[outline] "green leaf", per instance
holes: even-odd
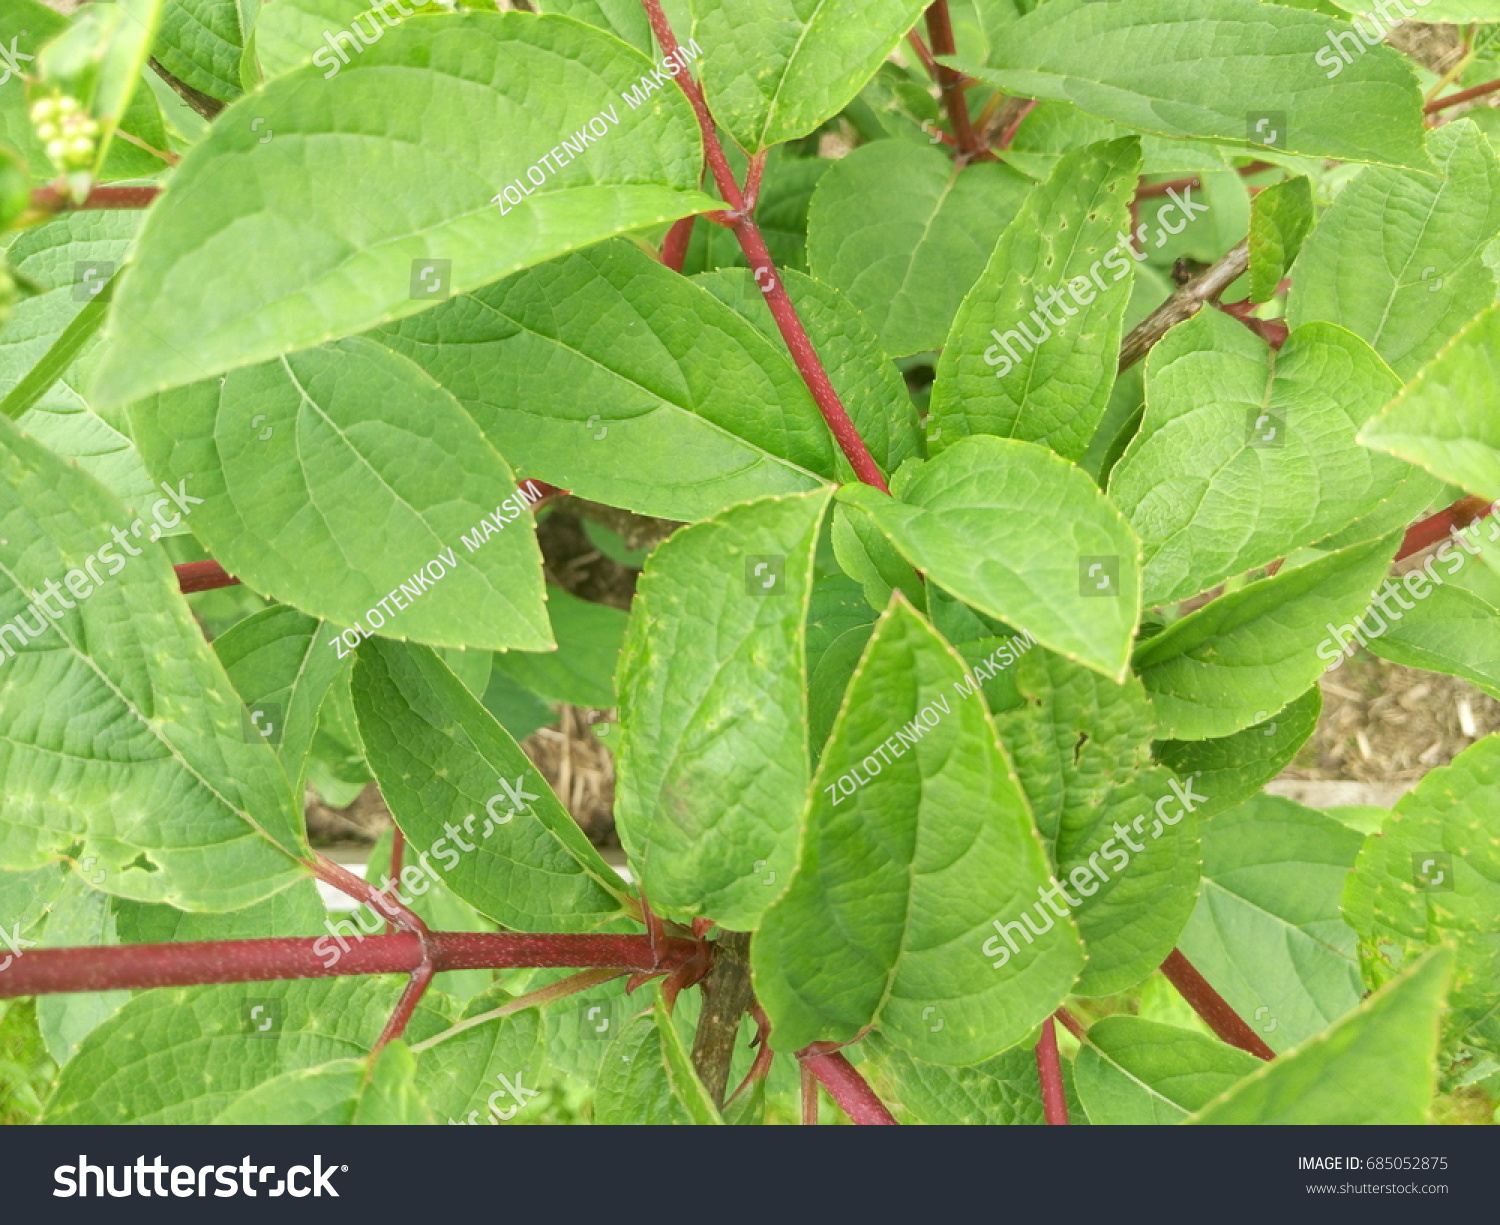
[[[1400,456],[1466,489],[1491,499],[1500,499],[1500,416],[1493,411],[1493,395],[1500,373],[1500,306],[1492,306],[1470,322],[1360,434],[1362,444]]]
[[[426,892],[424,872],[439,875],[455,894],[502,925],[517,931],[588,931],[620,913],[625,886],[599,856],[522,750],[430,650],[373,639],[362,647],[355,663],[353,689],[361,736],[385,800],[409,842],[402,882],[416,894]],[[429,856],[441,864],[441,874],[426,864]]]
[[[309,877],[280,892],[243,909],[219,914],[190,913],[167,905],[115,900],[114,905],[120,943],[125,944],[251,939],[321,935],[326,914],[317,886]]]
[[[316,57],[317,66],[326,70],[322,76],[330,80],[349,60],[362,55],[366,41],[379,41],[386,29],[378,19],[354,23],[363,14],[373,12],[369,0],[276,0],[263,6],[255,22],[253,48],[258,67],[267,80],[282,75]],[[264,135],[267,125],[261,124],[260,132]]]
[[[1133,662],[1155,705],[1159,736],[1168,739],[1200,740],[1224,737],[1254,724],[1303,693],[1329,665],[1336,664],[1341,649],[1335,626],[1361,614],[1386,572],[1398,543],[1393,537],[1336,551],[1219,597],[1139,645]]]
[[[458,298],[375,336],[380,342],[414,360],[463,403],[481,429],[526,475],[560,485],[585,498],[655,516],[690,521],[706,517],[729,505],[764,495],[810,490],[836,475],[835,447],[810,394],[780,344],[774,345],[729,307],[629,243],[600,245]]]
[[[1411,963],[1429,946],[1444,942],[1457,947],[1449,1026],[1450,1036],[1500,1054],[1500,939],[1494,919],[1500,895],[1500,735],[1491,735],[1464,750],[1450,765],[1429,772],[1414,790],[1403,796],[1376,836],[1367,839],[1344,892],[1344,915],[1361,937],[1361,960],[1368,981],[1378,983]]]
[[[160,30],[151,52],[173,76],[210,97],[226,101],[236,98],[243,92],[240,83],[240,64],[248,37],[241,0],[164,0]]]
[[[300,792],[321,706],[335,680],[352,666],[327,646],[327,624],[290,608],[278,606],[262,610],[237,623],[214,641],[214,649],[246,707],[246,733],[258,733],[274,747],[296,795]]]
[[[847,297],[834,288],[795,271],[781,270],[783,282],[830,380],[879,466],[889,473],[920,452],[917,410],[897,369],[882,350],[868,323]],[[699,276],[694,281],[744,316],[774,345],[783,344],[761,288],[748,269],[740,272],[726,270]],[[852,480],[852,470],[846,471],[840,455],[841,476]]]
[[[1131,225],[1129,207],[1140,172],[1139,142],[1133,137],[1079,149],[1060,160],[1050,179],[1031,193],[1002,235],[983,273],[960,307],[937,364],[927,433],[944,448],[966,435],[991,434],[1042,443],[1067,459],[1080,460],[1098,425],[1114,382],[1122,319],[1131,291],[1132,250],[1121,238]]]
[[[1425,22],[1500,22],[1500,0],[1416,0],[1423,6],[1420,15]],[[1390,27],[1390,19],[1383,25],[1371,16],[1376,7],[1368,0],[1331,0],[1335,4],[1348,12],[1365,15],[1363,23],[1364,29],[1387,31]]]
[[[1011,26],[992,50],[988,67],[956,58],[954,65],[1012,94],[1071,102],[1086,112],[1150,133],[1274,149],[1284,153],[1407,167],[1431,173],[1433,168],[1423,148],[1420,93],[1412,67],[1391,48],[1375,47],[1344,68],[1337,88],[1330,87],[1324,68],[1332,55],[1328,18],[1249,0],[1142,0],[1126,5],[1085,0],[1051,0]]]
[[[1500,700],[1500,608],[1461,586],[1444,586],[1434,589],[1426,588],[1420,602],[1403,614],[1399,622],[1389,623],[1383,635],[1367,637],[1366,646],[1375,654],[1394,663],[1459,677]],[[1411,571],[1401,580],[1414,597],[1425,585],[1425,577],[1418,571]],[[1413,582],[1405,582],[1413,573],[1419,577]],[[1492,525],[1500,526],[1500,520],[1491,519]]]
[[[401,989],[396,979],[352,978],[159,989],[138,994],[119,1012],[91,1033],[62,1075],[45,1117],[48,1123],[148,1123],[205,1124],[213,1122],[251,1090],[277,1076],[341,1059],[363,1059],[381,1032]],[[446,1026],[429,1005],[420,1006],[405,1036],[417,1042]],[[308,1105],[328,1102],[325,1087],[307,1094]],[[277,1094],[259,1098],[264,1106],[275,1107]]]
[[[1211,800],[1198,808],[1200,819],[1247,801],[1289,765],[1314,732],[1322,709],[1322,692],[1316,685],[1267,718],[1261,711],[1262,721],[1226,737],[1201,740],[1161,740],[1154,745],[1155,758],[1182,777],[1197,775],[1200,788]]]
[[[1250,299],[1256,302],[1269,302],[1275,298],[1281,281],[1296,259],[1315,217],[1310,180],[1305,176],[1297,176],[1269,186],[1253,198],[1249,239],[1250,261]]]
[[[174,171],[171,190],[150,210],[135,258],[116,299],[95,384],[101,402],[115,404],[328,341],[421,310],[442,293],[462,292],[604,237],[716,205],[695,189],[702,154],[687,101],[674,92],[639,112],[624,105],[619,91],[647,68],[645,58],[612,38],[571,20],[520,13],[462,12],[416,17],[393,29],[326,82],[313,66],[295,70],[226,110]],[[580,151],[550,175],[540,160],[567,139]],[[252,119],[276,134],[265,144]],[[592,122],[587,140],[572,137]],[[522,203],[505,201],[508,186]]]
[[[628,618],[622,610],[576,597],[558,586],[547,586],[547,610],[558,648],[552,653],[510,651],[494,655],[494,668],[529,690],[551,701],[605,709],[617,705],[613,677]]]
[[[1039,100],[1016,131],[1005,157],[1007,162],[1026,174],[1042,180],[1051,176],[1060,158],[1089,144],[1131,135],[1129,128],[1093,116],[1066,102]],[[1175,175],[1221,171],[1228,165],[1223,150],[1209,143],[1142,135],[1143,173]],[[960,42],[966,54],[973,54],[969,46]]]
[[[962,300],[981,273],[998,237],[1019,209],[1032,183],[1016,171],[994,163],[976,163],[956,172],[948,156],[932,148],[895,141],[875,141],[839,160],[818,182],[808,216],[808,264],[813,276],[841,290],[866,317],[886,352],[898,357],[941,346]]]
[[[1500,231],[1500,161],[1483,134],[1471,121],[1459,120],[1433,131],[1429,147],[1444,177],[1378,168],[1368,168],[1342,190],[1308,239],[1293,271],[1296,291],[1288,296],[1288,320],[1293,329],[1315,319],[1337,323],[1367,340],[1404,381],[1412,378],[1475,314],[1495,301],[1495,276],[1482,260],[1483,249]]]
[[[436,1035],[417,1049],[417,1082],[422,1097],[438,1122],[502,1124],[530,1122],[525,1113],[542,1078],[544,1055],[544,1029],[540,1010],[526,1009],[519,1012]],[[506,994],[498,989],[475,998],[465,1011],[464,1021],[470,1021],[508,1002]]]
[[[644,6],[637,0],[543,0],[536,6],[539,12],[565,15],[612,34],[642,52],[649,58],[656,54],[651,28]]]
[[[128,435],[124,413],[101,417],[80,390],[97,349],[91,344],[108,306],[111,276],[123,261],[144,213],[138,210],[89,210],[69,212],[18,235],[8,250],[8,265],[37,284],[43,291],[18,302],[0,340],[0,387],[9,389],[0,409],[55,453],[74,460],[127,503],[141,508],[158,493]]]
[[[786,882],[795,861],[798,817],[809,777],[804,625],[812,578],[813,554],[829,494],[821,492],[751,502],[676,533],[654,551],[637,590],[618,673],[623,741],[618,750],[615,820],[633,870],[652,906],[675,917],[708,916],[735,930],[753,930],[777,893],[765,880]]]
[[[300,875],[292,857],[302,853],[301,817],[271,750],[245,741],[239,700],[182,600],[171,568],[121,504],[93,479],[45,450],[6,421],[0,421],[0,635],[7,674],[0,692],[0,773],[6,778],[6,800],[0,822],[0,863],[30,869],[69,850],[96,888],[125,897],[208,910],[235,909],[284,888]]]
[[[49,1055],[59,1066],[66,1065],[87,1035],[121,1009],[131,998],[130,991],[118,991],[45,994],[36,1000],[36,1016],[39,1030]],[[110,897],[85,885],[81,879],[74,875],[51,906],[40,946],[56,948],[113,946],[118,944],[116,917],[112,911]]]
[[[1086,951],[1087,965],[1073,989],[1076,995],[1103,995],[1125,990],[1148,976],[1169,954],[1192,910],[1199,870],[1196,805],[1205,799],[1190,777],[1186,789],[1166,771],[1149,765],[1153,710],[1140,681],[1130,676],[1122,686],[1046,651],[1031,650],[1013,668],[1022,709],[995,714],[995,723],[1023,786],[1059,884],[1053,894],[1069,903]]]
[[[894,1043],[927,1062],[954,1066],[979,1062],[1020,1041],[1055,1008],[1083,966],[1074,924],[1035,903],[1047,923],[1027,945],[997,961],[992,924],[1021,913],[1047,885],[1047,864],[1023,796],[982,703],[962,696],[963,662],[903,600],[894,596],[861,660],[809,794],[797,869],[785,894],[764,917],[751,949],[756,993],[772,1022],[771,1043],[779,1050],[796,1050],[815,1040],[847,1041],[873,1023]]]
[[[858,582],[872,616],[887,606],[892,592],[897,590],[920,611],[926,611],[928,593],[921,577],[904,558],[879,525],[868,516],[846,505],[836,504],[831,523],[831,542],[835,557],[844,574]]]
[[[434,1121],[416,1095],[415,1064],[410,1047],[397,1039],[370,1059],[343,1059],[287,1072],[254,1086],[211,1120],[214,1125],[371,1125],[407,1125],[430,1124]],[[280,1184],[263,1189],[270,1195],[283,1193]]]
[[[602,1125],[692,1125],[698,1121],[679,1095],[669,1072],[664,1047],[666,1041],[652,1009],[630,1019],[605,1052],[595,1086],[593,1122]]]
[[[863,486],[844,486],[838,497],[872,517],[912,565],[969,605],[1031,633],[1045,647],[1121,681],[1127,672],[1130,644],[1140,612],[1139,544],[1129,525],[1084,472],[1038,445],[979,435],[959,442],[916,470],[889,498]]]
[[[1399,387],[1394,375],[1358,337],[1329,324],[1310,324],[1293,332],[1279,353],[1223,311],[1205,311],[1170,332],[1149,356],[1146,380],[1147,409],[1140,430],[1111,474],[1109,492],[1143,541],[1146,606],[1177,602],[1326,537],[1387,502],[1398,508],[1402,525],[1426,509],[1433,491],[1417,470],[1402,462],[1377,461],[1355,441],[1355,433]]]
[[[1426,1123],[1436,1076],[1434,1059],[1438,1022],[1452,969],[1452,953],[1439,949],[1319,1037],[1254,1073],[1187,1120],[1196,1124],[1316,1125],[1381,1124],[1413,1125]]]
[[[946,1067],[920,1061],[875,1033],[861,1041],[861,1049],[868,1049],[890,1097],[927,1125],[1040,1125],[1045,1123],[1035,1051],[1024,1043],[983,1062],[966,1067]]]
[[[860,91],[904,34],[914,26],[924,7],[923,0],[693,0],[693,41],[702,40],[701,78],[712,115],[750,153],[805,135],[836,114]]]
[[[674,1095],[686,1110],[694,1125],[723,1125],[724,1121],[708,1092],[696,1073],[682,1040],[662,999],[658,997],[653,1008],[654,1018],[660,1037],[661,1049],[667,1073]]]
[[[365,338],[355,337],[139,401],[131,407],[135,438],[153,474],[171,483],[190,478],[203,505],[195,509],[194,533],[225,567],[260,592],[352,630],[439,645],[543,650],[553,645],[543,603],[540,560],[527,503],[517,491],[510,468],[455,400],[414,365]],[[346,652],[331,634],[322,649],[341,658]]]
[[[1202,822],[1203,881],[1196,908],[1179,941],[1180,951],[1274,1051],[1283,1052],[1316,1034],[1358,1005],[1362,993],[1356,958],[1356,936],[1339,914],[1342,889],[1363,837],[1329,816],[1279,797],[1259,795],[1244,804]]]
[[[1111,1016],[1091,1024],[1075,1062],[1075,1080],[1091,1123],[1106,1125],[1145,1125],[1178,1123],[1263,1065],[1257,1058],[1196,1032],[1128,1016]]]

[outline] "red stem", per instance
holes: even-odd
[[[1429,102],[1424,107],[1424,113],[1432,114],[1442,110],[1500,90],[1500,80],[1493,80]]]
[[[948,117],[955,136],[962,160],[971,160],[985,153],[971,123],[961,74],[949,67],[934,61],[932,65]],[[947,0],[936,0],[926,10],[925,18],[931,45],[931,57],[956,54],[956,47]]]
[[[394,882],[399,882],[404,854],[404,836],[399,826],[393,825],[393,837],[390,858],[389,877]],[[391,933],[397,929],[394,923],[388,923],[386,932]]]
[[[1174,949],[1160,968],[1162,972],[1186,1001],[1220,1039],[1259,1058],[1269,1061],[1274,1058],[1274,1052],[1229,1005],[1191,964],[1179,950]]]
[[[859,1073],[833,1043],[817,1042],[797,1053],[804,1070],[809,1069],[854,1123],[860,1125],[896,1125],[897,1121]]]
[[[785,290],[759,230],[749,212],[716,133],[700,87],[691,74],[683,70],[675,78],[693,109],[703,137],[705,155],[719,193],[730,206],[728,219],[795,364],[843,453],[861,481],[886,493],[890,492],[879,468],[859,434],[832,385]],[[679,46],[658,0],[641,0],[663,54],[680,62]]]
[[[1080,1040],[1086,1040],[1087,1030],[1065,1006],[1060,1006],[1054,1015],[1074,1037]]]
[[[802,1125],[818,1125],[818,1104],[817,1081],[811,1069],[805,1062],[799,1065],[800,1085],[800,1121]]]
[[[920,34],[915,29],[907,32],[907,40],[917,54],[918,58],[934,81],[938,81],[940,68]]]
[[[1009,148],[1025,118],[1038,106],[1038,100],[1029,100],[1001,134],[997,142],[997,148],[1004,150]]]
[[[416,932],[347,938],[344,950],[334,936],[25,950],[0,976],[0,998],[66,993],[397,973],[416,974],[423,966],[422,937]],[[669,938],[658,959],[644,935],[429,932],[426,937],[433,971],[534,967],[604,967],[659,972],[677,968],[698,952],[695,942]]]
[[[161,188],[150,186],[95,187],[81,203],[65,198],[55,187],[47,186],[33,190],[31,197],[32,207],[48,214],[64,211],[110,209],[140,209],[149,206],[159,193]]]
[[[1043,1023],[1040,1037],[1035,1050],[1046,1123],[1050,1125],[1067,1125],[1069,1121],[1064,1090],[1054,1019],[1050,1017]]]
[[[661,253],[661,261],[667,267],[676,272],[681,272],[685,262],[696,215],[691,215],[675,222],[669,230],[664,240]]]
[[[218,562],[210,560],[179,564],[174,567],[181,593],[187,594],[240,584],[241,580],[228,574]]]
[[[1482,497],[1465,497],[1444,510],[1410,527],[1394,560],[1400,561],[1450,536],[1453,531],[1461,530],[1486,517],[1500,504],[1492,504]]]

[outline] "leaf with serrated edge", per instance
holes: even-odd
[[[1315,686],[1264,720],[1226,737],[1203,740],[1159,740],[1154,746],[1155,757],[1181,777],[1197,775],[1196,785],[1211,798],[1197,809],[1201,820],[1251,798],[1287,767],[1314,732],[1322,709],[1322,691]]]
[[[195,508],[193,531],[224,567],[260,592],[342,626],[433,645],[540,650],[554,646],[543,603],[543,581],[529,506],[519,494],[510,467],[453,397],[410,362],[363,337],[355,337],[138,401],[131,408],[135,437],[154,476],[172,482],[188,478],[204,504]]]
[[[1436,1080],[1435,1052],[1439,1018],[1452,972],[1452,953],[1441,949],[1432,952],[1408,972],[1362,1003],[1359,1008],[1321,1035],[1255,1072],[1185,1121],[1192,1124],[1333,1125],[1425,1124]]]
[[[1359,440],[1367,446],[1395,454],[1477,494],[1500,501],[1500,415],[1494,408],[1495,389],[1500,383],[1500,308],[1497,304],[1474,319],[1361,431]]]
[[[702,59],[692,67],[700,72],[711,113],[748,152],[754,152],[806,135],[852,100],[903,36],[915,25],[924,7],[924,0],[692,0],[693,39],[702,43]]]
[[[1413,68],[1395,50],[1377,45],[1343,68],[1337,87],[1331,86],[1318,55],[1331,56],[1328,17],[1245,0],[1136,0],[1128,5],[1090,0],[1050,0],[1010,27],[992,50],[988,67],[957,58],[953,65],[1012,94],[1071,102],[1084,111],[1150,133],[1274,149],[1278,152],[1408,167],[1434,173],[1423,147],[1420,93]]]
[[[499,1077],[504,1076],[518,1089],[535,1089],[540,1082],[544,1051],[544,1029],[541,1011],[527,1008],[515,1014],[496,1018],[436,1035],[417,1048],[417,1081],[422,1097],[438,1121],[477,1124],[528,1123],[523,1107],[533,1101],[523,1092],[524,1101],[517,1103]],[[464,1021],[470,1021],[507,1003],[509,996],[497,989],[475,998],[465,1009]],[[528,1076],[533,1082],[526,1086],[521,1078]]]
[[[1361,835],[1331,817],[1283,798],[1263,794],[1201,823],[1203,879],[1196,907],[1178,943],[1183,954],[1274,1051],[1281,1052],[1316,1034],[1358,1005],[1362,992],[1357,963],[1355,934],[1340,916],[1339,905],[1344,882],[1361,846]]]
[[[916,470],[891,499],[865,486],[843,486],[838,497],[872,517],[912,565],[971,606],[1027,631],[1046,647],[1119,681],[1127,674],[1130,645],[1140,613],[1140,545],[1124,518],[1083,471],[1040,446],[1016,440],[977,436],[962,440]],[[1109,594],[1092,598],[1085,590],[1086,581]]]
[[[422,262],[451,260],[443,290],[461,292],[613,234],[712,208],[717,202],[695,190],[702,156],[697,126],[680,91],[661,92],[648,107],[632,111],[619,92],[648,70],[646,57],[615,39],[569,19],[514,12],[461,12],[416,16],[387,31],[329,80],[313,65],[294,70],[226,109],[173,173],[171,188],[150,211],[134,259],[116,298],[94,387],[102,402],[117,403],[331,340],[422,309],[435,299]],[[591,140],[536,189],[527,169],[592,120]],[[491,198],[520,179],[532,190],[503,210]],[[276,134],[262,144],[260,126]]]
[[[0,860],[9,868],[33,868],[81,843],[76,854],[90,883],[110,894],[204,910],[236,909],[282,889],[303,874],[291,857],[304,853],[300,816],[270,748],[245,742],[241,703],[181,598],[172,568],[136,519],[96,481],[0,419],[0,616],[5,678],[0,688],[0,770],[7,791],[0,821]],[[61,585],[70,572],[82,580],[74,587]],[[16,617],[27,617],[27,631],[15,627]],[[39,592],[42,610],[27,601]]]
[[[771,1043],[779,1050],[796,1050],[815,1040],[847,1041],[873,1023],[893,1042],[926,1062],[960,1065],[979,1062],[1018,1042],[1055,1009],[1083,965],[1074,923],[1033,900],[1048,886],[1047,861],[1021,790],[982,702],[958,696],[964,663],[898,594],[879,621],[850,687],[811,788],[796,873],[751,944],[755,991],[772,1022]],[[993,923],[1035,906],[1047,922],[1033,941],[998,962]]]
[[[1391,537],[1343,549],[1219,597],[1138,646],[1133,664],[1151,696],[1157,714],[1158,732],[1163,738],[1197,740],[1227,736],[1264,719],[1266,710],[1278,710],[1306,690],[1338,657],[1340,647],[1333,631],[1361,615],[1384,577],[1399,542]]]
[[[611,242],[550,262],[371,335],[416,362],[464,405],[484,433],[528,476],[558,484],[582,497],[664,518],[695,520],[752,497],[813,489],[836,475],[835,446],[812,398],[786,354],[730,308],[628,242]]]
[[[870,1053],[880,1078],[889,1084],[889,1098],[907,1109],[925,1125],[1039,1125],[1045,1122],[1035,1051],[1023,1044],[973,1066],[953,1068],[921,1062],[885,1040],[876,1032],[861,1041],[860,1048]]]
[[[1146,378],[1147,407],[1142,426],[1110,476],[1109,493],[1142,539],[1145,559],[1145,602],[1148,607],[1184,599],[1335,533],[1384,502],[1397,503],[1403,523],[1421,514],[1432,493],[1422,474],[1407,463],[1373,456],[1355,441],[1355,432],[1398,390],[1398,380],[1361,339],[1331,324],[1309,324],[1293,332],[1280,352],[1273,354],[1259,337],[1220,311],[1205,311],[1170,332],[1150,355]]]
[[[1269,186],[1253,198],[1249,242],[1250,268],[1250,299],[1255,302],[1268,302],[1276,297],[1281,281],[1299,253],[1303,241],[1313,224],[1315,216],[1310,180],[1305,176],[1297,176]]]
[[[697,1121],[675,1091],[666,1063],[663,1033],[656,1022],[654,1010],[649,1010],[628,1021],[606,1049],[595,1084],[593,1120],[596,1124],[692,1125]]]
[[[364,1059],[380,1034],[401,991],[397,982],[372,978],[341,978],[290,982],[263,982],[160,989],[138,994],[120,1012],[91,1033],[63,1073],[48,1107],[47,1123],[136,1123],[209,1124],[254,1088],[282,1074],[346,1058]],[[405,1037],[418,1042],[447,1026],[428,998],[416,1011]],[[269,1015],[272,1029],[258,1028]]]
[[[941,346],[959,305],[982,271],[995,242],[1031,187],[1031,181],[1012,169],[991,163],[974,163],[956,172],[949,158],[932,148],[895,139],[861,145],[820,178],[808,214],[807,260],[813,276],[841,290],[867,318],[887,352],[898,357]]]
[[[1368,168],[1343,189],[1309,236],[1291,274],[1296,288],[1287,298],[1288,322],[1294,329],[1312,320],[1326,320],[1350,329],[1369,343],[1404,381],[1412,378],[1466,322],[1495,300],[1495,277],[1482,258],[1484,248],[1500,231],[1500,161],[1485,136],[1470,120],[1459,120],[1433,131],[1428,146],[1444,177],[1383,168]]]
[[[598,854],[520,747],[429,649],[374,639],[362,645],[354,667],[354,701],[366,754],[388,805],[408,840],[406,863],[436,874],[462,899],[504,926],[520,931],[589,931],[621,913],[624,885]]]
[[[1196,806],[1203,798],[1192,779],[1186,787],[1148,760],[1154,713],[1142,685],[1134,676],[1121,685],[1039,648],[1028,652],[1014,666],[1016,688],[1025,704],[1018,710],[995,713],[995,724],[1025,790],[1063,897],[1070,906],[1087,954],[1087,965],[1073,989],[1079,995],[1103,995],[1125,990],[1148,976],[1171,950],[1194,905],[1199,865]]]
[[[159,31],[151,52],[173,76],[210,97],[228,101],[240,95],[239,67],[247,39],[242,0],[165,0]]]
[[[1199,1033],[1131,1016],[1110,1016],[1091,1024],[1075,1062],[1075,1081],[1091,1123],[1103,1125],[1144,1125],[1177,1123],[1262,1066],[1257,1058]]]
[[[1061,159],[1046,183],[1035,189],[1001,236],[982,275],[962,302],[937,363],[927,427],[935,452],[970,434],[991,434],[1037,442],[1074,461],[1082,457],[1100,421],[1113,384],[1123,316],[1130,295],[1134,262],[1121,237],[1131,226],[1129,204],[1139,177],[1141,161],[1138,139],[1130,137],[1077,150]]]
[[[795,859],[798,817],[808,780],[805,626],[818,530],[830,496],[822,491],[743,504],[675,534],[652,553],[639,586],[618,668],[622,735],[617,764],[616,825],[637,879],[654,907],[677,917],[707,916],[734,930],[753,930],[779,891],[765,882],[788,879]]]
[[[338,675],[353,665],[326,645],[326,623],[283,605],[262,610],[239,622],[214,640],[213,647],[248,711],[252,712],[252,725],[274,748],[295,791],[299,795],[322,703]],[[266,717],[253,721],[253,711],[263,711]]]
[[[1453,1037],[1500,1054],[1500,939],[1495,918],[1500,902],[1500,735],[1492,734],[1463,751],[1449,765],[1429,772],[1414,790],[1402,797],[1375,837],[1367,839],[1344,890],[1344,915],[1361,936],[1361,957],[1368,980],[1379,982],[1440,940],[1457,946],[1449,1031]]]

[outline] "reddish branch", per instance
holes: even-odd
[[[833,1043],[817,1042],[797,1053],[804,1070],[809,1070],[840,1106],[853,1123],[861,1125],[894,1125],[898,1122],[859,1073]]]
[[[837,442],[860,481],[889,493],[885,479],[835,391],[788,295],[731,170],[698,82],[685,70],[675,77],[693,109],[704,141],[705,155],[719,193],[731,208],[724,218],[739,242],[795,364]],[[641,0],[664,55],[680,62],[679,45],[658,0]]]
[[[423,965],[423,940],[417,932],[349,939],[346,952],[333,937],[270,939],[26,950],[0,975],[0,998],[63,993],[383,974],[415,974]],[[660,973],[677,969],[700,952],[691,940],[668,939],[658,958],[644,935],[428,932],[432,971],[534,967],[604,967]],[[340,954],[330,966],[331,952]]]
[[[1419,552],[1482,519],[1491,513],[1493,506],[1487,499],[1480,497],[1465,497],[1447,508],[1409,528],[1395,558],[1398,562]]]
[[[685,262],[696,215],[691,215],[675,222],[669,230],[663,242],[661,260],[664,265],[674,271],[681,272]]]
[[[1067,1125],[1069,1120],[1065,1097],[1054,1019],[1050,1016],[1042,1025],[1041,1034],[1035,1050],[1046,1123],[1050,1125]]]
[[[1174,949],[1161,966],[1162,972],[1186,1001],[1220,1039],[1263,1060],[1273,1060],[1274,1053],[1252,1028],[1243,1020],[1178,950]]]
[[[31,204],[34,209],[47,214],[53,214],[63,211],[111,209],[140,209],[149,206],[161,190],[154,186],[137,186],[95,187],[83,202],[72,201],[51,185],[32,191]]]
[[[1486,95],[1500,91],[1500,80],[1493,80],[1429,102],[1424,107],[1424,113],[1433,114],[1453,106],[1461,104]]]
[[[931,44],[929,70],[934,73],[949,121],[955,135],[961,162],[983,157],[992,158],[978,138],[971,122],[964,92],[964,77],[952,68],[934,61],[933,57],[956,54],[956,47],[947,0],[935,0],[926,11],[925,18]]]

